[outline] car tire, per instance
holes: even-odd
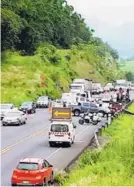
[[[68,145],[68,147],[71,147],[71,142],[69,142]]]
[[[6,126],[6,125],[2,123],[2,126]]]
[[[48,186],[48,183],[44,177],[43,184],[42,182],[41,186]]]
[[[17,186],[17,184],[13,183],[12,182],[11,186]]]
[[[49,146],[52,147],[54,147],[54,143],[53,142],[49,142]]]
[[[74,144],[75,139],[75,135],[73,138],[72,144]]]
[[[50,179],[50,184],[52,185],[54,182],[54,173],[52,172]]]
[[[79,116],[80,115],[80,111],[78,110],[74,110],[73,114],[74,112],[74,116]]]
[[[84,120],[83,119],[79,119],[79,124],[82,125],[84,124]]]

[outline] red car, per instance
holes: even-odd
[[[21,159],[16,168],[13,172],[12,176],[11,181],[12,186],[22,185],[26,186],[33,185],[42,186],[46,186],[49,182],[53,184],[54,176],[53,166],[46,161],[45,159],[41,158],[23,158],[25,159]]]

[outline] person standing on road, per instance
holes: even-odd
[[[63,102],[63,107],[66,107],[66,102]]]

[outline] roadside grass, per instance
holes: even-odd
[[[114,77],[114,71],[117,71],[116,64],[114,60],[105,69],[105,63],[104,59],[97,55],[94,55],[95,49],[84,47],[81,50],[76,47],[71,48],[73,49],[67,50],[61,49],[57,49],[51,45],[43,44],[38,47],[36,52],[34,56],[22,56],[19,52],[15,52],[7,51],[3,52],[1,56],[2,56],[1,77],[2,77],[1,84],[1,99],[2,103],[5,102],[13,102],[16,106],[20,105],[23,101],[34,100],[40,95],[46,95],[50,96],[55,99],[60,97],[62,92],[69,92],[69,85],[72,81],[72,79],[76,78],[81,78],[85,77],[87,78],[91,78],[95,81],[99,81],[103,84],[108,81],[109,77]],[[45,87],[41,87],[43,83]],[[111,65],[113,70],[111,72]]]
[[[61,185],[64,186],[120,186],[134,186],[134,116],[126,115],[127,114],[122,114],[119,118],[114,120],[111,125],[107,129],[103,131],[103,135],[108,136],[112,138],[110,142],[100,151],[99,150],[95,150],[91,151],[92,150],[85,151],[77,162],[75,168],[71,171],[69,175],[64,178],[61,178]],[[130,110],[134,110],[134,104],[129,107]]]
[[[134,112],[134,104],[132,104],[129,108],[130,113],[131,112]]]

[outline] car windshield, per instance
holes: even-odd
[[[71,89],[77,89],[75,90],[79,89],[78,90],[82,88],[81,86],[71,86]]]
[[[51,126],[51,131],[54,132],[68,132],[69,130],[68,125],[54,124]]]
[[[26,102],[28,103],[24,103],[20,106],[24,107],[31,106],[31,102]]]
[[[11,105],[7,104],[1,104],[0,107],[2,109],[10,109],[11,107]]]
[[[32,171],[40,169],[39,168],[39,167],[37,163],[30,163],[24,162],[20,162],[17,167],[17,169],[24,170],[28,170]]]
[[[5,116],[8,117],[15,117],[20,115],[20,112],[10,112]]]

